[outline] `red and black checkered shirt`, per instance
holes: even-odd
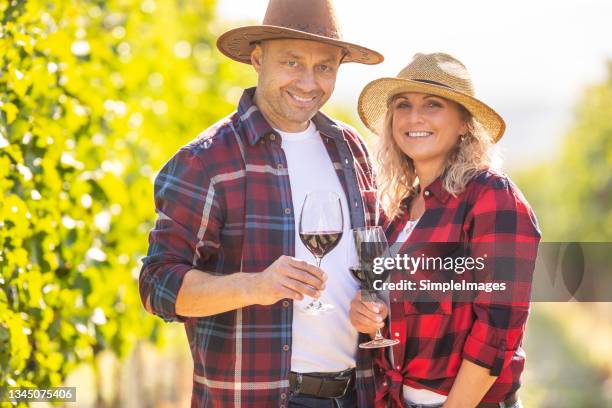
[[[287,405],[291,356],[293,304],[290,299],[268,306],[255,305],[211,316],[196,318],[183,318],[175,313],[176,297],[186,272],[193,268],[218,274],[231,274],[239,271],[256,273],[262,271],[281,255],[295,255],[295,218],[286,160],[281,145],[281,138],[270,126],[252,101],[253,88],[245,91],[236,112],[205,131],[195,140],[179,150],[160,172],[155,180],[155,202],[158,218],[149,238],[149,254],[144,258],[139,282],[141,298],[147,309],[167,321],[180,321],[184,323],[194,361],[192,407],[282,407]],[[355,227],[373,223],[374,187],[371,167],[364,144],[355,131],[319,113],[312,119],[318,130],[349,202],[351,225]],[[357,388],[360,407],[373,406],[374,388],[371,354],[360,350],[357,354]]]
[[[390,322],[387,334],[401,341],[392,349],[394,366],[390,364],[386,351],[381,351],[376,358],[377,387],[376,407],[403,406],[401,394],[402,385],[431,390],[446,395],[450,392],[463,358],[490,370],[490,374],[498,377],[482,400],[486,402],[500,402],[518,389],[525,361],[525,354],[521,346],[529,309],[529,298],[538,245],[541,235],[534,213],[517,187],[507,177],[487,169],[475,176],[467,185],[465,191],[455,197],[444,190],[440,177],[424,190],[426,210],[406,242],[402,244],[399,253],[420,256],[414,250],[425,243],[464,243],[474,258],[486,254],[487,280],[504,281],[508,288],[502,300],[482,291],[469,301],[455,301],[452,292],[437,298],[433,307],[405,297],[395,291],[390,291]],[[386,230],[390,243],[395,241],[408,219],[408,210],[388,224]],[[403,272],[394,270],[391,281],[399,281]],[[418,272],[410,277],[431,275]],[[409,204],[409,198],[402,203],[405,210]],[[473,280],[478,281],[478,274],[474,273]]]

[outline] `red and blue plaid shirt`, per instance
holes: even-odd
[[[463,358],[489,369],[491,375],[499,376],[482,400],[486,402],[502,402],[519,388],[526,355],[521,346],[529,309],[529,297],[540,233],[534,213],[517,187],[506,177],[486,169],[468,183],[464,192],[454,197],[443,188],[440,177],[424,190],[426,210],[405,243],[401,244],[399,254],[419,256],[415,249],[431,243],[463,243],[470,247],[470,256],[475,258],[486,253],[486,265],[490,265],[486,279],[506,282],[508,289],[501,300],[488,293],[478,293],[472,301],[454,301],[452,292],[437,298],[435,304],[424,305],[390,291],[390,321],[387,334],[401,341],[392,348],[394,367],[390,364],[385,350],[380,352],[375,361],[377,382],[376,407],[403,406],[401,391],[403,384],[420,389],[428,389],[446,395],[450,392]],[[409,217],[407,210],[403,214],[388,224],[386,230],[390,242],[394,243]],[[392,275],[392,281],[399,281],[402,276],[395,276],[396,270]],[[408,209],[409,198],[403,202],[403,209]]]
[[[176,297],[186,272],[195,269],[220,274],[262,271],[281,255],[294,255],[295,215],[285,157],[281,145],[281,137],[273,130],[252,101],[254,87],[244,92],[236,112],[205,131],[196,139],[178,151],[159,173],[155,182],[155,202],[158,219],[150,234],[148,255],[144,258],[139,282],[141,298],[147,310],[167,321],[183,321],[194,360],[192,407],[284,407],[288,402],[292,336],[292,300],[284,300],[270,306],[255,305],[207,317],[185,318],[175,313]],[[321,135],[349,203],[352,228],[373,223],[374,199],[374,180],[365,145],[354,130],[318,113],[312,119]],[[357,385],[360,407],[373,406],[374,388],[371,354],[360,350],[357,354]]]

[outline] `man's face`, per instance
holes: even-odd
[[[314,41],[289,39],[267,41],[256,45],[251,55],[251,62],[258,74],[258,83],[255,98],[255,102],[271,125],[277,129],[289,132],[298,132],[306,129],[309,121],[325,103],[332,94],[335,84],[336,77],[342,56],[342,48]]]

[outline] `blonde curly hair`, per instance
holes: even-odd
[[[395,141],[392,132],[393,110],[391,106],[397,95],[389,99],[381,133],[381,141],[378,145],[376,156],[377,179],[378,191],[382,206],[388,216],[393,218],[402,214],[401,202],[405,197],[418,195],[418,179],[412,159],[404,154]],[[464,190],[467,184],[477,173],[486,168],[499,166],[501,161],[497,152],[492,149],[493,142],[490,136],[462,104],[457,104],[461,110],[468,129],[467,133],[459,141],[450,154],[443,170],[443,188],[455,197]]]

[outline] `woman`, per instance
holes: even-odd
[[[358,110],[363,123],[379,136],[379,160],[378,185],[389,222],[386,228],[389,242],[401,244],[399,254],[419,256],[424,243],[459,243],[469,256],[482,262],[483,267],[461,275],[456,269],[453,281],[470,278],[477,283],[497,283],[496,290],[470,292],[454,285],[452,292],[419,289],[411,291],[390,291],[388,335],[401,341],[390,349],[382,349],[374,362],[378,377],[376,407],[521,407],[517,394],[525,359],[521,345],[528,313],[531,281],[540,234],[534,213],[516,186],[504,175],[492,168],[492,145],[501,138],[505,128],[504,120],[489,106],[475,98],[472,84],[465,66],[449,54],[430,54],[416,54],[411,63],[394,78],[382,78],[369,83],[360,94]],[[351,320],[359,331],[370,334],[381,325],[379,317],[388,310],[363,303],[357,298],[351,303]],[[444,280],[438,272],[421,270],[408,274],[403,270],[392,271],[392,280],[427,278],[433,281]],[[413,250],[421,244],[418,254]]]

